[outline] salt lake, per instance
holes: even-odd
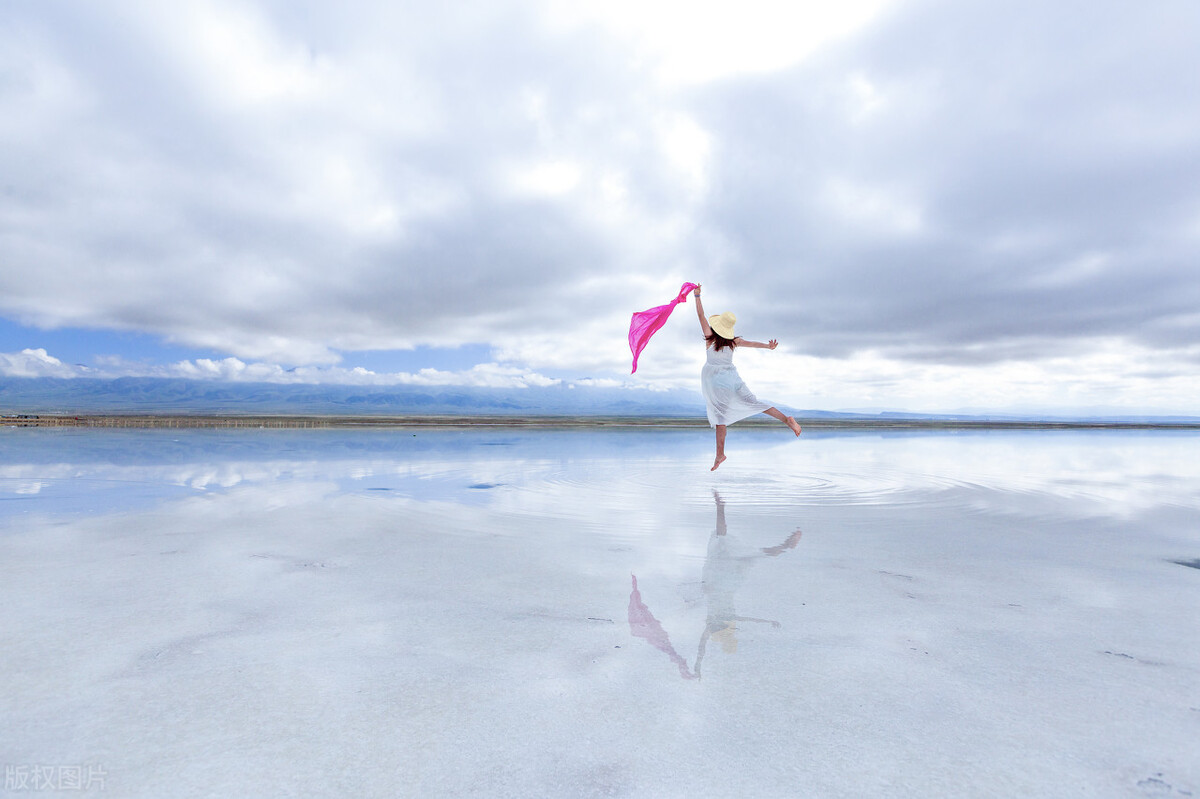
[[[786,430],[732,427],[727,462],[712,473],[712,435],[707,429],[1,430],[0,439],[0,755],[8,794],[65,789],[108,796],[645,796],[666,797],[1193,796],[1200,788],[1200,434],[1186,431],[808,431],[797,441]]]

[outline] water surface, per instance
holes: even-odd
[[[1194,433],[1151,431],[825,433],[793,439],[783,431],[732,428],[722,470],[710,474],[712,435],[702,430],[0,431],[0,679],[4,680],[0,750],[6,765],[103,766],[106,795],[695,796],[1025,795],[1182,796],[1200,789],[1200,647],[1195,620],[1200,601],[1200,470]]]

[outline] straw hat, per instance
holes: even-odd
[[[737,318],[733,312],[726,311],[720,314],[708,317],[708,321],[712,330],[718,335],[724,338],[732,340],[735,338],[734,328]]]

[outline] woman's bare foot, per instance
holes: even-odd
[[[726,460],[726,456],[722,454],[717,456],[712,467],[711,467],[710,471],[714,471]]]
[[[794,418],[790,416],[786,418],[786,423],[788,426],[794,433],[798,437],[801,433],[801,427]]]

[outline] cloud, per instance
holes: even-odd
[[[331,384],[373,386],[408,385],[510,388],[546,387],[561,384],[561,380],[526,369],[498,363],[482,363],[463,370],[421,369],[415,372],[377,372],[360,367],[349,368],[317,366],[287,368],[278,364],[263,362],[245,362],[235,357],[220,359],[201,358],[184,360],[165,366],[130,362],[113,357],[99,359],[98,367],[65,364],[42,349],[27,349],[18,353],[0,353],[0,377],[49,377],[72,378],[85,377],[109,379],[124,377],[147,377],[285,384]]]
[[[0,353],[0,374],[9,377],[72,377],[87,373],[87,367],[71,366],[48,354],[43,348],[33,349],[27,348],[17,353]]]
[[[6,230],[1,312],[44,326],[73,325],[153,332],[173,342],[291,364],[335,363],[338,351],[456,344],[568,327],[595,294],[585,290],[588,280],[618,281],[660,270],[679,231],[679,199],[687,195],[670,152],[685,122],[663,111],[611,43],[586,31],[551,33],[538,23],[535,6],[504,4],[480,18],[449,9],[356,2],[341,13],[202,1],[170,14],[134,3],[62,13],[15,10],[5,104],[21,122],[6,132],[4,165],[11,182]]]
[[[721,231],[731,254],[722,276],[769,274],[774,302],[761,289],[736,287],[736,297],[810,353],[841,357],[871,349],[902,360],[933,358],[979,363],[1006,361],[1018,349],[1035,358],[1112,337],[1154,347],[1186,347],[1200,340],[1200,326],[1180,315],[1200,302],[1200,285],[1193,276],[1198,250],[1188,231],[1200,200],[1200,162],[1190,155],[1200,124],[1196,103],[1200,58],[1187,42],[1200,28],[1200,15],[1192,4],[1170,3],[1137,9],[1121,4],[913,4],[851,43],[788,71],[720,88],[704,97],[700,122],[718,130],[713,193],[705,210],[708,226]]]
[[[571,26],[599,26],[629,43],[639,59],[645,61],[655,79],[669,86],[694,86],[734,77],[779,71],[806,59],[816,51],[870,23],[894,2],[887,0],[847,0],[835,4],[811,0],[744,0],[736,5],[714,0],[582,0],[567,4],[549,4],[547,11],[556,24]]]
[[[98,6],[11,3],[0,14],[0,312],[27,325],[136,331],[231,357],[169,368],[216,379],[294,379],[305,372],[349,381],[377,379],[340,366],[344,352],[486,343],[499,361],[491,372],[409,374],[409,379],[537,381],[543,371],[624,380],[629,357],[623,334],[631,311],[665,301],[685,279],[703,282],[709,303],[737,310],[750,330],[827,374],[848,375],[867,361],[896,379],[887,390],[897,397],[929,396],[914,375],[972,374],[998,396],[1015,363],[1054,383],[1063,358],[1082,364],[1113,357],[1119,375],[1133,375],[1147,359],[1164,375],[1187,375],[1200,342],[1200,233],[1200,104],[1200,9],[1188,0],[1135,7],[1117,0],[949,4],[912,0],[829,3],[501,2],[463,8],[356,0],[337,5],[192,0],[167,7],[123,0]],[[701,354],[687,318],[662,330],[635,380],[694,387]],[[1079,391],[1100,396],[1110,386],[1090,370]],[[777,384],[795,395],[806,388],[794,374]],[[1151,395],[1162,384],[1130,379]]]

